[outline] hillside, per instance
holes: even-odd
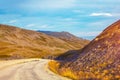
[[[86,39],[79,38],[72,34],[68,32],[62,31],[63,32],[59,32],[45,31],[40,31],[40,30],[37,32],[41,32],[54,37],[61,39],[68,43],[72,45],[77,49],[83,48],[83,47],[89,43],[89,40],[84,40]]]
[[[58,73],[64,76],[70,77],[74,79],[85,80],[120,80],[120,20],[111,25],[107,28],[98,36],[93,40],[77,54],[74,55],[76,55],[75,57],[73,56],[71,57],[72,61],[63,61],[59,63],[54,61],[49,63],[50,67],[50,69],[57,73]],[[54,65],[52,69],[51,67],[51,64]]]
[[[6,59],[23,58],[32,58],[34,57],[51,58],[55,56],[57,56],[64,53],[65,52],[69,50],[75,49],[75,47],[60,39],[50,36],[46,35],[46,34],[34,31],[28,30],[23,29],[12,26],[4,25],[0,24],[0,59]]]

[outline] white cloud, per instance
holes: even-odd
[[[109,17],[114,16],[110,13],[91,13],[90,16],[108,16]]]
[[[26,25],[26,27],[33,27],[37,25],[34,24],[30,24]]]
[[[16,20],[11,20],[7,22],[11,24],[13,23],[16,23],[18,21]]]
[[[59,20],[67,21],[71,21],[75,19],[72,18],[63,18]]]
[[[45,24],[43,26],[42,24],[39,28],[45,29],[46,28],[53,28],[55,27]]]
[[[84,11],[80,10],[73,10],[74,13],[84,13]]]
[[[91,32],[79,32],[75,34],[78,36],[96,36],[102,32],[100,31],[93,31]]]
[[[45,24],[46,25],[39,26],[42,28],[47,28],[49,26]]]
[[[38,1],[34,0],[31,0],[27,1],[19,6],[25,9],[32,10],[46,10],[57,9],[61,9],[70,8],[76,5],[74,4],[76,0],[36,0]]]

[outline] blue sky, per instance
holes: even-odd
[[[80,37],[81,36],[95,36],[97,35],[104,29],[109,25],[116,21],[120,19],[120,0],[0,0],[0,22],[1,24],[5,24],[12,25],[27,29],[36,30],[56,31],[68,31]]]

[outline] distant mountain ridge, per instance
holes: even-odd
[[[64,40],[66,42],[67,42],[75,47],[79,49],[80,48],[82,48],[89,43],[89,40],[84,39],[77,37],[74,35],[68,32],[64,31],[60,32],[46,31],[42,31],[38,30],[38,32],[41,32],[54,37]]]
[[[71,39],[72,37],[72,40],[74,36],[75,40],[77,37],[77,39],[81,39],[83,38],[79,38],[74,35],[70,33],[65,31],[59,32],[47,31],[42,31],[38,30],[38,32],[40,32],[53,36],[60,38],[64,38]]]

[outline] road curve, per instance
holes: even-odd
[[[23,60],[16,60],[4,61],[0,61],[0,80],[70,80],[70,79],[60,76],[52,72],[47,68],[47,64],[49,61],[50,60],[40,59],[25,59],[27,60],[21,59]]]

